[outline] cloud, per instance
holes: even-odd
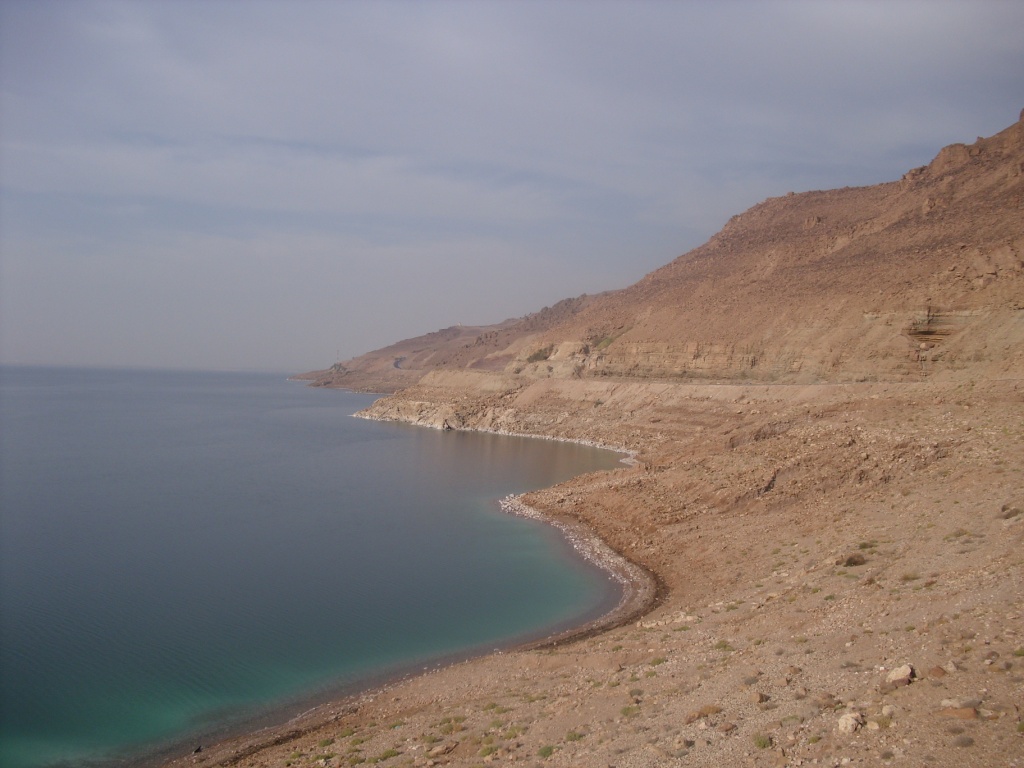
[[[942,145],[997,131],[1016,118],[1022,94],[1024,6],[1008,2],[743,2],[703,3],[427,2],[230,1],[40,2],[0,4],[0,360],[232,367],[316,367],[340,348],[345,356],[444,324],[496,321],[572,295],[625,285],[710,236],[731,216],[771,194],[893,179],[930,159]]]

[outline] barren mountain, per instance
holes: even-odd
[[[1024,122],[991,137],[943,149],[932,163],[888,184],[771,198],[735,218],[711,240],[622,291],[560,303],[533,316],[487,328],[451,328],[348,361],[314,378],[326,385],[402,390],[375,402],[363,416],[455,429],[483,429],[598,443],[630,451],[631,466],[583,477],[515,499],[507,509],[541,514],[583,540],[589,529],[628,562],[609,557],[613,574],[629,580],[628,600],[600,626],[539,648],[511,650],[441,669],[305,713],[293,721],[183,757],[176,765],[309,766],[357,765],[476,766],[493,763],[551,767],[838,766],[1024,766],[1024,157]]]
[[[339,364],[319,379],[324,384],[395,389],[435,369],[489,370],[533,377],[612,377],[796,382],[914,380],[945,372],[975,370],[1006,374],[1021,370],[1024,327],[1024,122],[1018,122],[995,136],[944,148],[928,166],[908,171],[901,180],[875,186],[793,194],[767,200],[736,217],[707,242],[624,290],[566,301],[525,318],[485,328],[450,328]]]

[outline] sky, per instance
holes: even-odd
[[[304,0],[0,0],[0,363],[297,372],[321,368],[398,340],[452,325],[487,324],[526,314],[567,297],[624,287],[708,239],[732,216],[773,195],[889,181],[930,161],[942,146],[994,134],[1016,121],[1024,104],[1024,3],[1011,0],[888,2],[658,1],[379,2]]]

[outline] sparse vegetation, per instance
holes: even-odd
[[[554,345],[549,345],[535,351],[528,356],[527,361],[529,363],[534,363],[544,361],[549,359],[554,350]]]

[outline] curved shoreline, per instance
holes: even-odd
[[[566,540],[584,559],[610,574],[621,585],[622,595],[618,604],[608,612],[597,618],[570,629],[554,633],[540,640],[512,646],[520,650],[543,649],[588,638],[638,619],[653,610],[666,597],[667,587],[660,576],[628,558],[609,545],[594,528],[574,518],[549,516],[525,504],[522,500],[523,494],[509,496],[499,501],[502,510],[506,513],[539,521],[558,529]],[[611,451],[622,455],[620,462],[628,466],[638,465],[637,451],[592,440],[469,426],[446,427],[454,432],[472,432],[571,443]],[[413,426],[446,431],[443,426],[378,416],[370,413],[369,408],[355,413],[353,417],[373,421],[404,423]]]
[[[548,516],[522,502],[521,496],[512,495],[498,501],[503,512],[545,523],[557,529],[573,549],[584,559],[610,574],[621,586],[622,594],[615,607],[598,617],[582,624],[549,634],[535,640],[510,641],[508,645],[467,651],[436,659],[425,666],[420,663],[382,673],[350,688],[348,693],[322,694],[300,708],[294,704],[287,719],[262,725],[256,723],[223,732],[213,743],[200,745],[201,752],[193,752],[195,741],[181,741],[133,764],[146,768],[157,768],[189,764],[198,756],[213,756],[218,766],[235,765],[266,750],[296,741],[344,717],[354,715],[383,696],[392,694],[409,682],[451,668],[507,653],[536,651],[569,645],[636,621],[659,604],[665,596],[665,585],[658,576],[615,551],[588,526],[576,520]]]
[[[653,610],[666,597],[667,587],[664,581],[658,574],[631,560],[608,544],[594,528],[574,518],[549,516],[521,501],[525,494],[512,494],[499,501],[502,512],[539,521],[556,528],[576,552],[584,559],[610,574],[621,585],[622,593],[618,604],[605,614],[575,627],[548,635],[542,639],[511,646],[518,650],[531,650],[548,648],[585,639],[636,620]],[[504,436],[536,439],[570,443],[611,451],[622,455],[620,462],[628,466],[637,466],[637,451],[592,440],[468,426],[446,428],[458,432],[476,432]],[[355,413],[353,417],[373,421],[404,423],[413,426],[445,431],[446,427],[379,416],[370,413],[369,408]]]
[[[336,695],[327,694],[309,701],[313,706],[307,706],[282,721],[223,734],[213,744],[200,746],[203,753],[211,754],[228,750],[216,765],[233,765],[262,751],[294,741],[344,716],[353,714],[379,697],[412,680],[452,667],[508,652],[522,652],[547,649],[580,641],[635,621],[648,613],[665,598],[666,588],[661,577],[616,551],[590,526],[576,519],[549,516],[525,504],[520,493],[497,500],[503,513],[535,520],[554,527],[579,556],[607,573],[620,585],[621,595],[617,604],[602,615],[576,626],[552,632],[534,640],[510,640],[507,645],[467,651],[436,659],[427,666],[417,664],[383,673]],[[621,462],[628,465],[636,464],[636,452],[587,440],[498,430],[460,427],[454,431],[483,432],[502,436],[542,439],[583,445],[613,451],[623,455]],[[137,764],[148,766],[171,766],[189,762],[191,748],[183,741]],[[400,421],[379,418],[358,411],[354,417],[375,421]],[[442,429],[431,425],[403,422],[415,426]],[[177,758],[170,755],[171,751],[178,752]]]
[[[622,591],[618,604],[600,617],[573,628],[518,647],[524,650],[541,649],[581,640],[638,619],[654,608],[664,596],[665,588],[662,581],[653,573],[616,551],[589,526],[574,519],[551,517],[524,503],[521,495],[510,495],[499,502],[503,511],[509,514],[539,521],[557,528],[566,540],[581,557],[607,572],[619,583]]]

